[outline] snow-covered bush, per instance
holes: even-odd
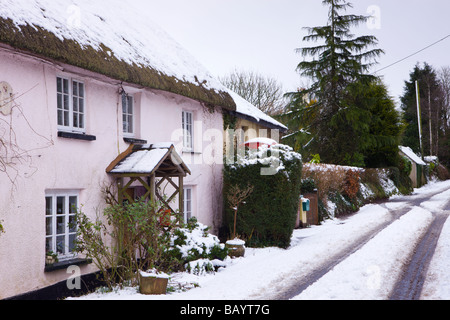
[[[184,228],[180,228],[175,230],[171,240],[171,245],[169,251],[170,255],[178,260],[181,266],[191,272],[198,265],[196,273],[202,273],[205,271],[212,271],[222,264],[218,263],[227,257],[228,251],[224,244],[221,244],[217,236],[213,235],[208,232],[209,227],[197,222],[196,218],[192,217]]]

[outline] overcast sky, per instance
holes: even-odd
[[[149,18],[166,30],[171,36],[192,54],[215,76],[223,76],[234,69],[243,70],[252,70],[279,80],[286,91],[294,90],[305,83],[295,70],[298,63],[303,59],[294,49],[315,44],[301,41],[307,32],[301,28],[325,25],[327,18],[327,9],[320,0],[135,0],[143,3],[141,9],[145,11]],[[353,0],[354,7],[347,13],[358,14],[375,14],[378,18],[351,31],[358,34],[373,35],[379,39],[378,47],[386,51],[374,69],[381,69],[441,39],[450,34],[450,0]],[[437,69],[450,64],[450,37],[445,40],[418,54],[380,72],[392,95],[396,100],[403,93],[404,81],[409,79],[409,74],[417,63],[427,62]]]

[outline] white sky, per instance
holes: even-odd
[[[134,0],[135,4],[140,3],[140,10],[146,11],[149,18],[166,30],[171,36],[193,55],[215,76],[223,76],[234,69],[245,70],[253,70],[279,80],[286,91],[294,90],[305,83],[295,70],[297,65],[303,58],[295,52],[296,48],[315,45],[301,40],[307,33],[301,28],[325,25],[327,17],[327,8],[322,5],[320,0]],[[385,53],[379,60],[379,65],[374,69],[380,69],[417,51],[450,34],[449,16],[450,12],[450,0],[353,0],[354,7],[347,13],[368,15],[367,11],[370,6],[377,6],[380,12],[379,29],[370,28],[365,24],[351,31],[360,34],[377,36],[380,47]],[[381,72],[392,96],[397,99],[403,93],[404,81],[409,79],[409,74],[417,62],[427,62],[436,68],[450,65],[450,37],[438,44],[404,61]]]

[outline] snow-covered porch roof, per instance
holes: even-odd
[[[172,143],[158,143],[156,144],[132,145],[115,159],[106,170],[107,173],[118,176],[150,176],[154,174],[159,177],[166,176],[185,176],[191,173],[190,169],[183,161],[176,151]]]
[[[148,198],[152,201],[157,199],[173,212],[175,211],[170,204],[178,195],[178,209],[182,214],[183,208],[183,178],[192,173],[190,169],[183,161],[176,151],[172,143],[156,143],[158,144],[131,145],[126,151],[122,153],[107,167],[106,172],[115,177],[118,189],[118,202],[121,203],[125,200],[132,202],[136,200],[127,192],[136,181],[147,190],[142,198]],[[166,197],[158,192],[158,187],[166,181],[171,184],[174,190],[172,194]],[[178,178],[178,184],[174,182],[173,178]],[[157,182],[156,178],[161,178]],[[124,182],[127,178],[127,183]]]

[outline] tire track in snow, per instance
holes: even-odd
[[[402,268],[397,267],[407,261],[414,246],[416,236],[424,233],[433,217],[429,211],[419,207],[414,208],[380,232],[356,252],[348,257],[329,272],[293,299],[321,299],[329,300],[333,299],[362,300],[387,299],[392,287],[395,283]]]
[[[397,209],[390,209],[391,219],[389,219],[371,231],[353,241],[353,244],[343,249],[328,259],[328,261],[310,273],[302,276],[301,280],[284,287],[282,291],[261,297],[264,299],[275,300],[288,300],[300,294],[310,286],[328,273],[334,268],[350,256],[359,250],[391,224],[399,219],[415,207],[420,206],[420,204],[434,196],[441,194],[441,193],[448,188],[444,188],[427,193],[422,193],[411,196],[400,196],[388,201],[381,205],[388,208],[387,204],[399,202],[408,202],[404,207]]]
[[[391,294],[390,299],[393,300],[419,300],[421,296],[423,286],[426,278],[429,265],[433,256],[443,227],[448,218],[448,213],[450,209],[450,200],[445,209],[441,212],[436,213],[432,223],[425,234],[416,247],[409,263],[403,271],[402,277],[397,282]],[[444,194],[450,193],[450,192],[444,192]]]

